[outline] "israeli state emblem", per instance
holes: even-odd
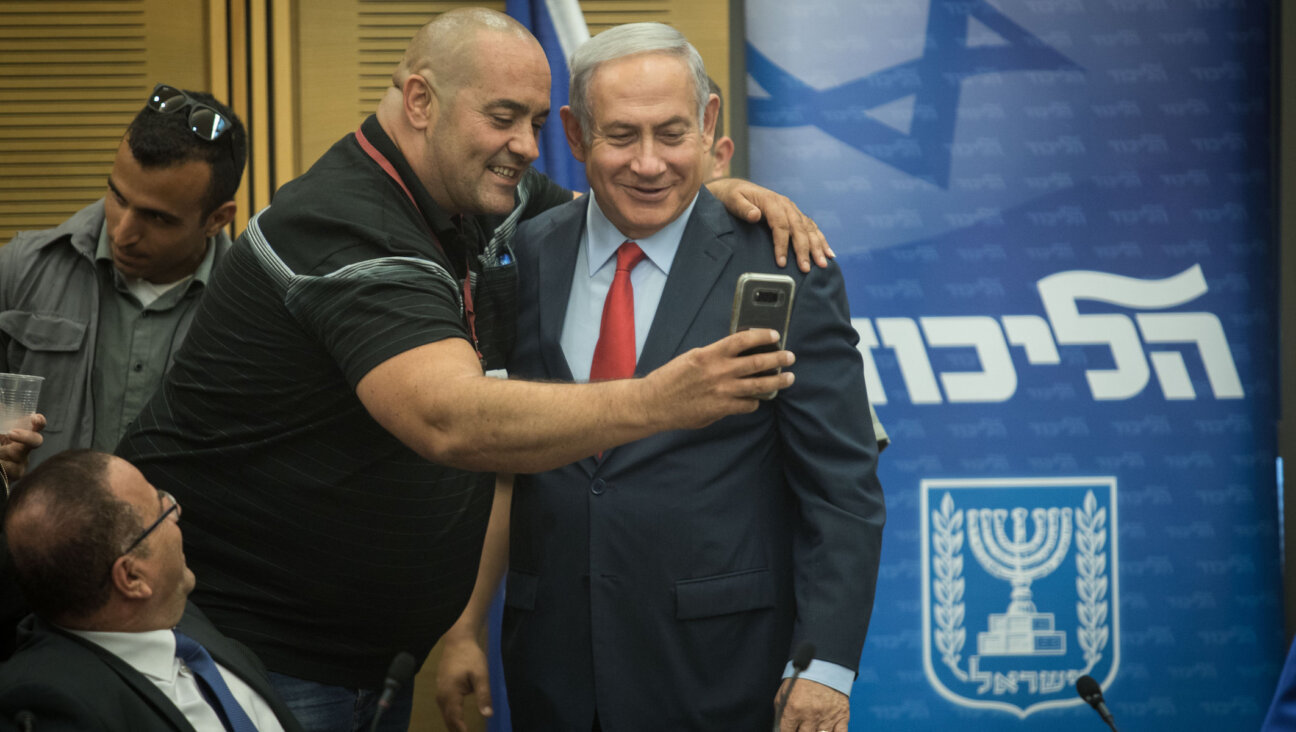
[[[930,479],[921,483],[924,669],[935,691],[958,705],[1003,711],[1024,718],[1039,710],[1083,704],[1074,689],[1079,676],[1092,675],[1104,688],[1114,679],[1119,661],[1119,598],[1117,578],[1116,478],[1095,478],[985,479]]]

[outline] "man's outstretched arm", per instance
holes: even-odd
[[[439,464],[470,470],[505,472],[537,472],[562,466],[609,448],[667,430],[702,427],[728,415],[752,412],[761,404],[755,395],[788,387],[794,381],[791,372],[748,378],[752,374],[793,364],[793,356],[788,350],[742,356],[751,347],[778,342],[775,331],[761,329],[741,332],[679,356],[642,378],[583,384],[546,383],[485,378],[473,349],[465,339],[449,338],[406,351],[374,367],[357,383],[357,395],[375,420],[414,451]]]

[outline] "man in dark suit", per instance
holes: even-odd
[[[88,450],[72,450],[50,457],[15,486],[5,518],[6,535],[20,587],[35,612],[20,625],[18,652],[0,667],[0,723],[35,729],[246,732],[251,730],[299,732],[300,726],[274,692],[258,659],[245,647],[221,635],[187,598],[196,580],[185,562],[179,525],[180,507],[169,494],[154,489],[134,467],[120,458]]]
[[[518,730],[768,730],[778,689],[786,689],[793,649],[810,642],[817,649],[815,661],[790,694],[782,729],[847,731],[851,689],[872,608],[884,513],[862,369],[840,271],[834,265],[805,274],[790,272],[798,286],[786,347],[796,355],[795,383],[772,400],[700,430],[669,432],[633,442],[553,471],[516,477],[510,524],[505,484],[488,528],[488,551],[469,612],[483,608],[502,545],[510,548],[502,646],[514,727]],[[511,375],[577,381],[640,374],[726,334],[737,276],[745,272],[771,272],[768,233],[730,216],[702,187],[717,105],[696,52],[678,32],[659,24],[634,24],[602,32],[573,54],[571,105],[561,112],[571,150],[584,163],[593,194],[541,216],[519,228],[516,244],[521,277],[519,335],[509,366]],[[439,681],[443,710],[453,728],[465,693],[477,692],[479,707],[487,707],[473,637],[481,618],[466,614],[450,632]]]

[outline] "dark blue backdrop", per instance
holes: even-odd
[[[1074,677],[1086,672],[1101,682],[1120,726],[1140,730],[1257,729],[1283,657],[1275,468],[1277,387],[1276,240],[1272,233],[1271,3],[1242,0],[802,0],[747,0],[752,179],[795,197],[824,227],[846,273],[873,400],[895,444],[880,459],[889,510],[877,603],[853,698],[852,730],[899,722],[916,731],[972,724],[997,729],[1093,730],[1101,724],[1073,693]]]

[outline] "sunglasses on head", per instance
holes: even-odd
[[[230,128],[231,122],[213,107],[195,100],[182,90],[165,84],[157,84],[147,102],[147,108],[160,113],[172,113],[189,108],[188,125],[192,132],[199,138],[209,142],[215,141]]]

